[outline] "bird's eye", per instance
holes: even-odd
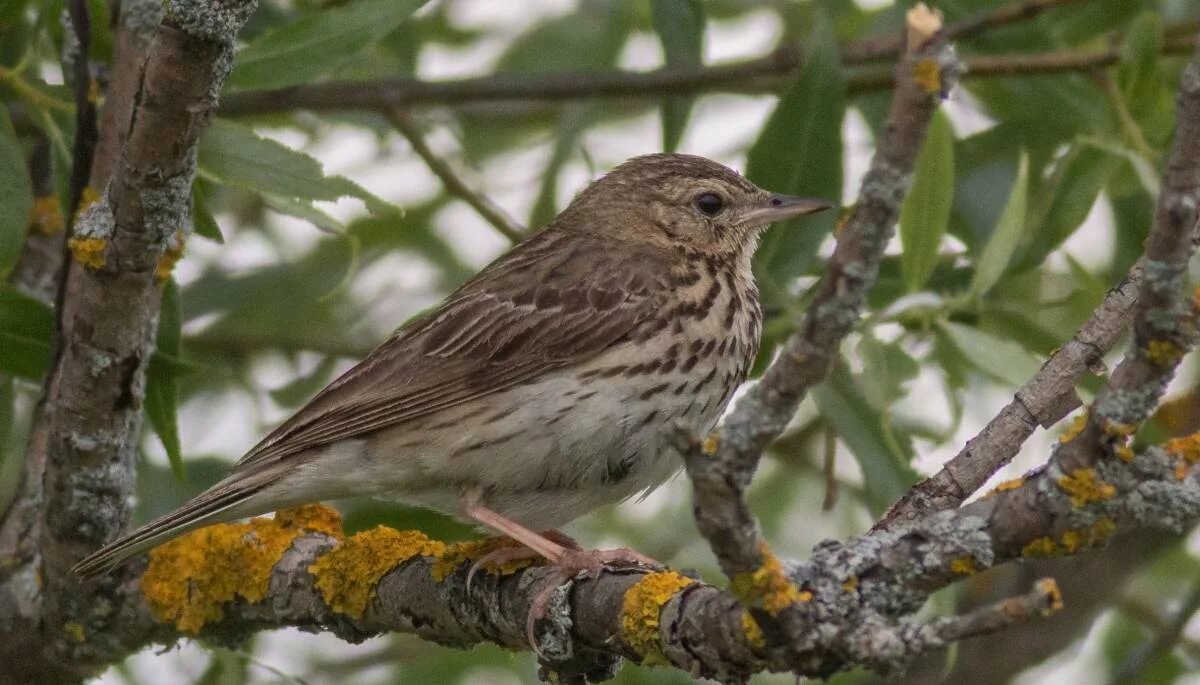
[[[720,196],[712,192],[706,192],[697,196],[695,200],[696,207],[704,214],[710,216],[715,216],[723,207],[723,202]]]

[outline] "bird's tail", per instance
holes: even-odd
[[[153,548],[188,531],[218,522],[261,513],[242,506],[269,483],[263,479],[248,479],[243,476],[238,482],[225,481],[202,493],[175,510],[157,518],[127,535],[105,546],[78,562],[71,570],[85,580],[92,579],[110,571],[127,559]]]

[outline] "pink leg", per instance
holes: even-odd
[[[560,531],[552,530],[539,534],[484,506],[480,491],[472,489],[462,492],[461,501],[464,512],[471,518],[488,527],[521,543],[526,549],[497,550],[486,555],[475,563],[468,573],[468,592],[475,572],[485,563],[528,558],[530,551],[544,558],[557,568],[555,573],[547,579],[550,584],[533,599],[527,621],[526,634],[531,646],[537,651],[535,622],[544,617],[555,588],[585,570],[593,577],[598,577],[607,563],[614,562],[643,565],[652,568],[663,568],[659,562],[626,548],[607,550],[584,550],[572,539]]]
[[[566,554],[568,550],[563,546],[539,534],[524,527],[489,509],[483,505],[477,492],[467,492],[462,497],[463,511],[471,518],[521,543],[553,563],[559,562]]]

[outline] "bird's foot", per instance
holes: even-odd
[[[598,578],[611,563],[620,566],[640,566],[655,569],[665,568],[662,563],[628,548],[619,548],[603,550],[576,549],[564,548],[562,554],[555,559],[549,560],[554,572],[544,580],[545,586],[532,600],[526,624],[526,637],[533,650],[540,654],[535,633],[536,622],[545,618],[555,592],[561,585],[574,578],[581,572],[586,572],[590,578]]]

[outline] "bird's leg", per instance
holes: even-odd
[[[461,503],[466,515],[482,524],[515,540],[552,563],[557,564],[567,553],[567,548],[548,538],[520,525],[483,505],[481,496],[476,489],[463,492]]]
[[[503,563],[535,556],[545,558],[555,568],[555,572],[548,580],[547,587],[538,593],[532,601],[526,624],[526,635],[532,648],[538,649],[534,630],[536,621],[544,617],[555,589],[582,571],[587,571],[591,577],[597,578],[603,570],[604,565],[611,562],[625,562],[661,569],[661,563],[627,548],[607,550],[589,550],[581,548],[574,540],[560,531],[552,530],[539,534],[486,507],[482,502],[482,495],[477,488],[462,492],[460,500],[465,514],[476,521],[521,543],[525,547],[501,549],[488,553],[476,561],[468,572],[467,586],[469,591],[474,574],[482,566],[489,563]]]

